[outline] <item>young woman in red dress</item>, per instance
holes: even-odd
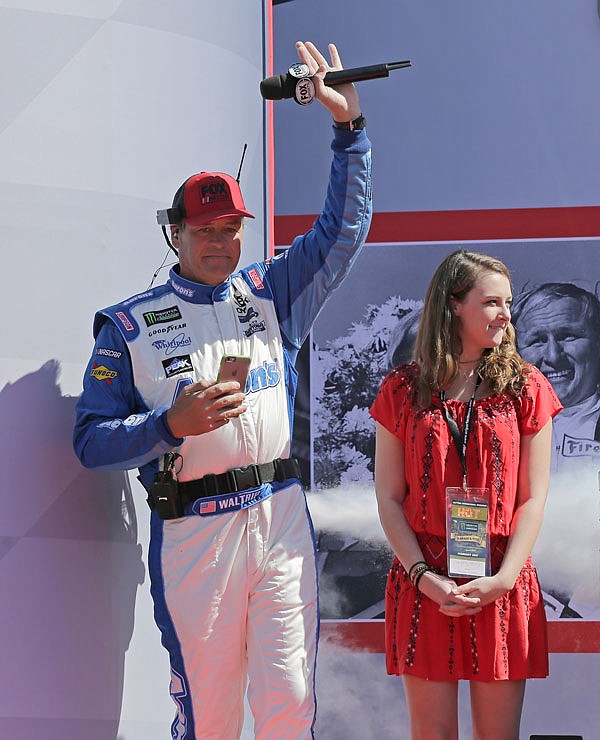
[[[549,481],[552,418],[563,408],[546,378],[517,354],[510,310],[512,291],[509,271],[503,263],[484,254],[460,250],[446,257],[438,268],[427,291],[414,351],[415,362],[396,367],[383,381],[370,413],[377,422],[375,480],[380,519],[396,556],[389,573],[386,594],[386,657],[388,673],[402,675],[409,711],[412,740],[456,740],[458,736],[457,688],[459,679],[469,679],[474,740],[518,740],[526,678],[547,676],[548,664],[545,612],[538,579],[530,554],[541,526]],[[484,490],[488,545],[475,553],[475,565],[453,566],[451,572],[464,575],[466,566],[471,577],[448,576],[447,538],[454,527],[447,522],[447,490],[474,492]]]

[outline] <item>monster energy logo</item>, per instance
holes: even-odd
[[[143,313],[143,317],[148,327],[160,323],[165,323],[181,319],[181,314],[177,305],[165,309]]]

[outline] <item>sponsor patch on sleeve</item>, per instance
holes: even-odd
[[[118,311],[114,314],[119,320],[127,332],[136,331],[134,326],[124,311]]]
[[[99,381],[104,381],[108,383],[108,384],[112,384],[112,380],[118,376],[118,373],[115,371],[110,369],[104,365],[99,365],[94,361],[92,369],[90,375]]]
[[[94,354],[98,355],[118,359],[122,356],[122,352],[120,351],[108,348],[97,347]]]
[[[264,289],[264,285],[259,273],[256,268],[251,268],[248,272],[250,278],[255,288],[260,289]]]

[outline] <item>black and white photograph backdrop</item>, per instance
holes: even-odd
[[[600,276],[600,245],[597,239],[559,239],[455,243],[367,244],[348,277],[323,310],[313,330],[310,357],[310,430],[312,505],[317,508],[318,536],[323,610],[325,618],[383,618],[383,591],[387,570],[392,555],[377,524],[373,488],[375,425],[368,413],[384,375],[396,365],[410,361],[424,294],[432,274],[445,255],[460,247],[496,256],[508,265],[513,279],[513,319],[520,353],[548,377],[565,408],[555,421],[551,484],[544,525],[534,553],[544,589],[548,618],[600,618],[600,345],[600,304],[597,293]]]

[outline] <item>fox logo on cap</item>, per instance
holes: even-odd
[[[182,184],[175,194],[172,207],[158,212],[157,219],[159,224],[175,224],[183,222],[193,226],[202,226],[213,220],[229,216],[236,216],[254,218],[252,214],[246,209],[238,182],[228,174],[215,172],[201,172],[190,177]]]
[[[214,183],[202,185],[200,189],[201,193],[201,203],[206,204],[213,200],[220,199],[224,200],[231,199],[230,194],[224,182],[214,182]]]

